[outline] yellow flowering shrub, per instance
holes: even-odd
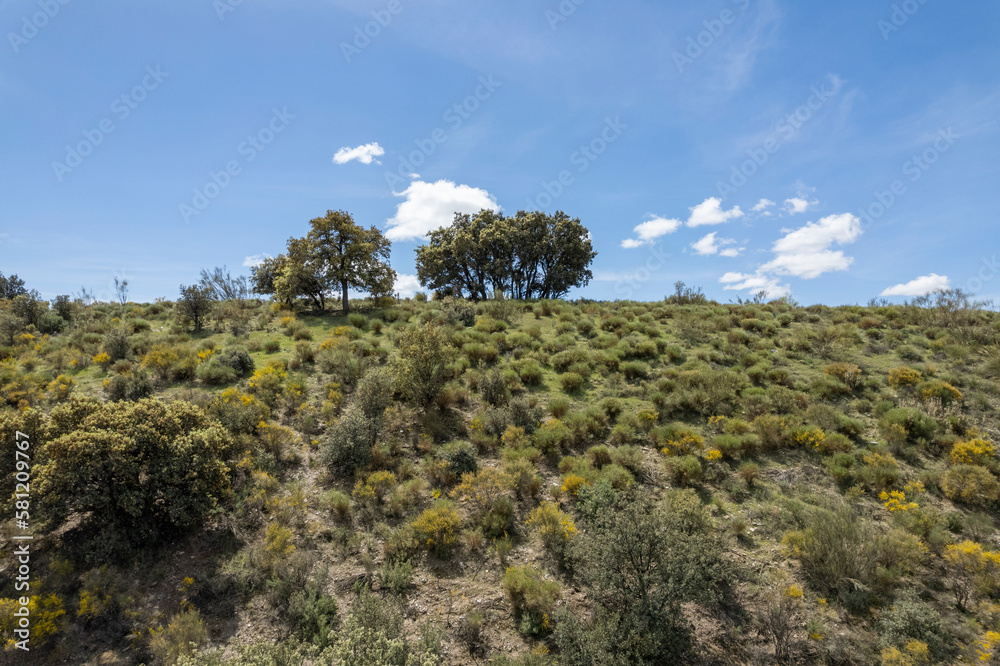
[[[890,370],[888,380],[890,385],[897,388],[902,387],[916,386],[923,380],[923,376],[921,372],[907,367],[898,367]]]
[[[906,511],[919,508],[919,505],[915,502],[907,502],[905,491],[894,491],[886,492],[880,492],[879,499],[883,501],[885,507],[889,512]]]
[[[92,363],[99,366],[103,370],[107,370],[111,363],[110,355],[105,352],[100,352],[91,358]]]
[[[569,474],[563,477],[563,482],[561,486],[561,491],[570,495],[576,496],[580,488],[588,484],[587,480],[583,477],[575,474]]]
[[[553,502],[546,501],[541,503],[528,517],[526,524],[536,529],[550,553],[559,558],[564,556],[566,547],[576,535],[578,531],[571,516],[563,511]]]
[[[964,464],[983,465],[992,460],[995,454],[995,449],[991,441],[987,439],[973,439],[968,441],[956,443],[951,450],[950,457],[952,464]]]
[[[796,442],[801,446],[819,450],[826,440],[826,435],[823,430],[815,426],[810,426],[796,431],[794,437]]]
[[[142,366],[148,368],[158,379],[165,380],[169,375],[172,367],[181,359],[176,351],[172,346],[164,344],[156,344],[142,357]]]
[[[446,500],[439,500],[433,507],[424,511],[412,524],[416,537],[428,550],[432,551],[440,557],[447,557],[450,553],[457,540],[457,533],[462,524],[462,519],[451,503]]]
[[[835,377],[839,379],[852,388],[856,387],[860,382],[862,375],[862,371],[860,367],[854,364],[842,362],[828,364],[824,369],[824,374]]]
[[[943,558],[949,570],[953,591],[960,608],[965,608],[969,600],[975,596],[991,596],[1000,591],[1000,554],[985,550],[981,544],[967,539],[959,544],[951,544],[946,547]]]
[[[911,639],[902,652],[896,647],[888,647],[883,649],[881,653],[881,666],[927,666],[932,663],[929,649],[927,644],[915,639]]]
[[[674,433],[673,437],[667,441],[665,445],[661,450],[662,454],[668,456],[678,456],[689,455],[701,450],[704,446],[704,440],[702,436],[691,430],[687,429],[681,429]]]
[[[54,402],[64,402],[68,400],[76,384],[75,380],[61,373],[56,379],[49,383],[47,389],[50,399]]]
[[[357,480],[351,496],[359,503],[371,507],[380,506],[384,504],[389,492],[397,486],[397,478],[395,474],[388,471],[381,470],[369,474],[365,480]]]
[[[55,594],[35,595],[29,597],[28,609],[30,626],[30,640],[29,647],[33,649],[46,645],[51,637],[57,633],[63,624],[65,613],[62,598]],[[15,649],[13,644],[22,639],[13,632],[19,625],[19,617],[15,614],[21,607],[18,597],[8,599],[0,599],[0,634],[3,638],[8,651]]]

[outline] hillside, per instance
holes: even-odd
[[[1000,464],[995,451],[1000,403],[1000,316],[950,291],[905,305],[802,307],[788,300],[720,305],[683,288],[664,302],[468,301],[450,299],[355,302],[348,317],[253,301],[219,304],[196,333],[172,303],[65,305],[66,325],[5,332],[0,357],[5,500],[0,613],[7,663],[64,664],[496,664],[763,663],[907,664],[1000,662]],[[14,648],[17,598],[16,457],[20,432],[30,439],[31,653]]]

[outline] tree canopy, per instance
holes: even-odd
[[[276,295],[279,299],[289,303],[297,297],[309,298],[318,309],[324,309],[326,296],[335,291],[340,291],[344,313],[349,311],[348,289],[352,288],[364,291],[376,297],[389,295],[392,291],[396,275],[389,263],[390,243],[375,226],[365,228],[355,223],[351,215],[344,211],[328,211],[326,215],[310,220],[311,229],[304,238],[289,238],[285,254],[266,259],[252,270],[251,282],[256,293]]]
[[[422,285],[428,288],[478,300],[485,299],[498,292],[516,299],[561,298],[572,288],[587,285],[593,276],[589,268],[595,256],[588,231],[577,218],[571,218],[560,210],[551,216],[541,212],[520,211],[510,218],[485,209],[474,215],[456,214],[452,225],[431,232],[429,243],[417,249],[417,275]]]

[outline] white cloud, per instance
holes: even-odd
[[[375,158],[384,155],[385,151],[376,141],[353,148],[343,147],[339,149],[333,158],[333,162],[340,165],[345,164],[353,160],[357,160],[363,164],[368,165],[372,163],[382,164]]]
[[[755,292],[765,291],[767,297],[775,299],[787,296],[792,292],[788,285],[781,285],[776,278],[760,274],[748,274],[732,272],[727,272],[719,280],[725,290],[749,290]]]
[[[950,280],[947,276],[943,276],[932,273],[928,275],[919,277],[909,282],[895,285],[884,290],[880,295],[883,296],[922,296],[938,290],[945,290],[950,288]]]
[[[638,235],[640,239],[647,242],[668,234],[673,233],[683,225],[679,220],[666,218],[655,216],[650,216],[650,219],[636,226],[633,231]]]
[[[730,248],[719,251],[719,255],[725,257],[739,257],[742,251],[746,248]]]
[[[760,267],[759,272],[768,272],[811,279],[830,271],[847,270],[854,258],[846,257],[842,251],[834,251],[829,249],[834,243],[841,245],[852,243],[859,237],[862,231],[859,219],[850,213],[824,217],[817,222],[810,222],[796,230],[789,232],[782,238],[775,242],[772,248],[776,255],[774,259]]]
[[[803,213],[815,202],[812,203],[805,199],[799,198],[791,198],[784,201],[784,210],[791,215]]]
[[[717,239],[717,232],[712,232],[702,238],[691,245],[697,254],[705,256],[719,254],[723,256],[732,257],[739,255],[740,249],[733,248],[722,250],[721,246],[736,244],[735,239],[725,238]]]
[[[402,298],[411,298],[422,287],[416,275],[404,274],[397,274],[394,287],[394,291]]]
[[[625,239],[621,243],[621,247],[627,249],[632,249],[637,248],[643,246],[646,242],[636,239],[629,238]]]
[[[765,198],[763,198],[751,209],[755,212],[761,212],[775,205],[775,202]]]
[[[809,222],[798,229],[786,231],[784,236],[775,242],[772,247],[775,255],[772,260],[758,267],[754,273],[726,273],[720,279],[727,290],[766,291],[769,298],[783,297],[791,293],[789,285],[779,283],[777,276],[789,275],[805,279],[815,278],[827,272],[845,270],[852,264],[853,258],[845,256],[843,251],[830,249],[834,244],[845,245],[854,242],[862,233],[859,219],[850,213],[824,217],[817,222]]]
[[[728,211],[724,211],[721,206],[721,199],[713,197],[690,209],[691,214],[687,222],[688,227],[694,227],[708,225],[715,225],[723,223],[731,219],[742,217],[744,214],[738,206]]]
[[[265,253],[261,254],[248,256],[244,259],[243,266],[251,268],[255,267],[261,264],[266,259],[272,258],[271,255]]]
[[[417,240],[422,238],[429,232],[440,227],[449,225],[453,221],[455,213],[474,214],[483,209],[500,210],[495,197],[485,190],[465,185],[459,185],[447,180],[439,180],[433,183],[418,181],[411,183],[405,190],[393,195],[406,198],[398,206],[395,216],[387,221],[386,238],[392,241]]]

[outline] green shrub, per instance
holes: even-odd
[[[673,456],[666,458],[664,465],[667,473],[671,480],[675,485],[686,486],[694,484],[701,480],[703,472],[702,466],[700,461],[695,455],[685,455],[681,456]]]
[[[885,598],[905,574],[912,573],[923,558],[924,548],[916,536],[897,530],[884,533],[877,529],[869,518],[854,513],[849,507],[843,507],[834,512],[817,510],[808,522],[805,531],[786,533],[783,541],[790,555],[799,559],[809,582],[819,591],[834,595],[852,612],[862,612]]]
[[[443,460],[447,461],[450,471],[458,478],[465,474],[472,473],[476,473],[479,469],[479,463],[478,454],[475,447],[470,442],[466,441],[456,440],[445,445],[440,449],[438,456]]]
[[[335,635],[334,630],[339,622],[337,601],[322,591],[322,584],[325,580],[325,576],[320,579],[319,584],[310,582],[303,588],[292,593],[288,600],[287,615],[289,622],[303,639],[320,648],[325,648],[332,644]]]
[[[196,376],[198,380],[210,385],[224,385],[232,383],[238,380],[238,372],[232,367],[223,363],[215,357],[209,360],[200,364],[196,372]]]
[[[322,453],[322,461],[335,476],[351,476],[358,470],[367,466],[372,460],[372,447],[375,445],[380,427],[378,422],[374,419],[366,417],[360,409],[351,408],[331,427],[327,443]]]
[[[104,337],[102,345],[103,351],[109,355],[111,362],[129,358],[132,352],[132,348],[128,330],[123,326],[118,326],[110,330]]]
[[[881,617],[878,624],[879,646],[883,648],[892,647],[904,649],[911,640],[917,640],[927,645],[930,654],[936,662],[950,661],[954,654],[953,646],[956,642],[947,630],[941,617],[934,607],[912,596],[897,600]]]
[[[977,465],[962,464],[954,466],[946,472],[941,482],[941,487],[947,497],[955,501],[976,506],[987,506],[1000,498],[1000,483],[987,468]]]
[[[627,380],[632,381],[639,379],[646,379],[649,375],[649,366],[645,363],[638,361],[629,361],[619,364],[619,370]]]
[[[414,568],[409,561],[404,559],[395,562],[391,561],[387,561],[383,564],[378,573],[379,585],[384,589],[392,590],[395,594],[401,594],[409,588],[412,582]]]
[[[209,636],[199,613],[196,608],[176,614],[172,617],[166,628],[153,629],[150,633],[149,646],[150,651],[160,664],[175,664],[180,658],[190,656],[202,645],[208,642]]]
[[[565,418],[565,416],[570,410],[572,406],[572,402],[567,398],[560,396],[555,396],[550,400],[548,408],[550,414],[557,419]]]
[[[249,353],[246,349],[239,347],[230,347],[225,349],[213,358],[222,364],[231,368],[241,377],[248,377],[255,371],[255,364]]]
[[[524,636],[538,636],[546,634],[551,630],[549,614],[561,594],[561,586],[555,581],[545,580],[539,570],[529,566],[512,566],[507,569],[501,583],[510,602],[515,619],[519,622],[519,629]]]
[[[105,381],[104,389],[107,399],[112,402],[134,402],[152,396],[154,389],[153,385],[144,371],[140,370],[114,375]]]
[[[569,372],[561,376],[561,384],[564,392],[571,394],[578,393],[586,381],[581,375],[574,372]]]

